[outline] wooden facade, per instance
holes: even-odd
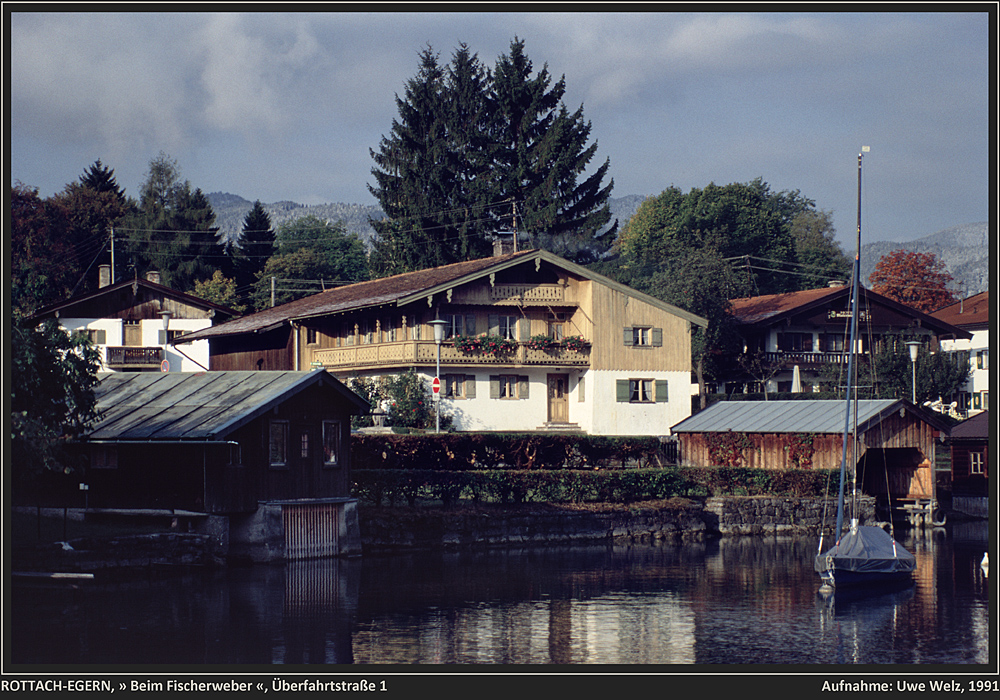
[[[350,497],[350,415],[367,409],[366,403],[325,372],[277,373],[235,373],[206,373],[190,378],[181,373],[154,376],[137,384],[117,383],[98,399],[105,416],[73,449],[85,459],[80,483],[86,483],[89,507],[141,509],[177,509],[214,514],[252,513],[259,502]],[[145,408],[134,408],[130,401],[139,403]]]
[[[951,453],[952,485],[953,494],[964,496],[988,496],[989,489],[989,412],[983,412],[955,426],[952,430],[949,440],[949,448]]]
[[[667,434],[670,424],[690,414],[691,329],[708,324],[706,320],[629,288],[542,250],[524,252],[455,264],[332,289],[177,339],[178,344],[191,340],[209,339],[212,370],[283,370],[326,369],[345,382],[356,377],[380,377],[413,368],[430,384],[440,358],[442,380],[460,376],[468,390],[445,394],[455,417],[455,429],[529,430],[557,424],[600,434]],[[497,404],[489,389],[499,376],[516,377],[525,391],[507,392],[502,398],[523,400],[519,406]],[[507,345],[502,352],[472,352],[462,344],[474,338],[500,339]],[[448,323],[444,341],[438,348],[431,322],[439,319]],[[616,385],[626,382],[626,399],[616,397]],[[637,387],[638,401],[628,391],[629,381]],[[550,338],[552,343],[539,348],[539,338]],[[658,394],[639,389],[659,386]]]
[[[843,429],[836,429],[837,421],[843,421],[843,401],[794,401],[738,402],[716,404],[673,428],[679,442],[680,459],[684,464],[706,467],[732,465],[764,469],[839,469],[843,450]],[[853,455],[853,439],[848,440],[847,470],[863,492],[894,503],[902,501],[921,502],[936,499],[934,465],[939,442],[947,427],[936,415],[901,400],[864,402],[858,428],[858,455]],[[741,410],[739,421],[732,418],[735,409]]]

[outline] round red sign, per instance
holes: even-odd
[[[440,379],[437,377],[435,377],[432,382],[432,390],[434,394],[439,394],[440,390]]]

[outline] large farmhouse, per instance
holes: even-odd
[[[707,320],[608,279],[546,251],[532,250],[459,263],[340,287],[176,338],[174,343],[209,341],[211,370],[293,370],[322,367],[347,383],[352,377],[378,377],[413,368],[429,385],[437,372],[439,352],[443,410],[457,430],[514,430],[567,429],[602,435],[667,435],[671,425],[690,415],[691,337],[693,326],[707,326]],[[434,322],[443,322],[443,343],[435,343]]]

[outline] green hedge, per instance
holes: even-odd
[[[678,497],[699,497],[711,495],[770,495],[796,497],[821,497],[827,493],[829,471],[805,470],[769,470],[727,467],[718,468],[666,467],[667,468],[530,470],[512,469],[462,470],[416,469],[372,469],[352,470],[354,496],[366,503],[376,505],[415,505],[419,498],[438,500],[447,508],[462,499],[478,503],[564,503],[603,502],[622,503]]]
[[[667,446],[656,437],[618,437],[513,433],[444,433],[412,435],[385,434],[381,435],[352,435],[351,446],[352,470],[375,469],[412,470],[441,469],[456,471],[492,469],[541,469],[552,470],[597,468],[662,467],[670,462]]]

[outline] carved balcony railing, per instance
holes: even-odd
[[[158,368],[164,358],[164,349],[160,347],[120,346],[107,346],[106,363],[107,367],[115,369],[145,369]]]
[[[771,352],[763,353],[763,359],[767,363],[786,368],[790,368],[795,365],[804,366],[819,366],[827,364],[846,364],[848,359],[849,355],[841,352],[805,352],[790,351],[786,352]],[[868,353],[858,353],[855,357],[864,357]]]
[[[432,341],[405,341],[392,343],[366,344],[314,350],[312,354],[312,363],[329,369],[377,367],[398,367],[418,365],[434,366],[437,360],[437,345]],[[587,367],[590,362],[590,348],[586,347],[578,350],[565,348],[535,349],[519,344],[512,352],[498,355],[462,352],[446,341],[441,346],[441,365],[450,367],[479,365],[496,366],[554,366]]]

